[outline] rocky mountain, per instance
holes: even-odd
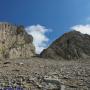
[[[35,54],[35,49],[33,43],[32,45],[33,39],[33,37],[32,36],[27,34],[23,26],[19,26],[15,25],[5,22],[0,22],[0,58],[8,58],[12,59],[19,58],[29,58]]]
[[[86,57],[90,56],[90,36],[76,31],[73,31],[66,33],[51,44],[47,49],[43,51],[40,55],[40,56],[44,58],[36,57],[31,57],[35,55],[35,49],[33,43],[32,45],[33,39],[33,37],[32,36],[27,34],[23,26],[12,25],[12,24],[4,22],[5,23],[0,23],[0,90],[90,90],[90,59],[88,58]],[[56,62],[56,59],[76,59],[74,60],[57,60]],[[88,59],[82,59],[82,60],[79,58],[86,58]],[[47,58],[49,59],[45,59],[45,58]]]
[[[44,58],[51,58],[58,59],[56,58],[61,59],[75,59],[86,58],[90,56],[90,35],[79,33],[81,32],[76,31],[73,31],[66,33],[53,42],[50,46],[41,53],[40,56]]]

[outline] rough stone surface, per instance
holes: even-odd
[[[32,43],[33,39],[33,37],[32,36],[27,34],[25,31],[23,26],[18,26],[14,25],[4,22],[2,23],[0,23],[0,58],[8,58],[12,59],[19,58],[29,58],[35,54],[35,49]]]
[[[30,59],[23,59],[5,60],[0,60],[0,88],[5,88],[11,86],[14,88],[18,86],[24,89],[25,90],[90,90],[90,61],[89,59],[77,60],[59,60],[44,59],[39,58],[35,57],[34,57]],[[5,90],[7,89],[3,89],[1,90]],[[12,90],[11,88],[10,90]],[[17,90],[16,88],[15,90]]]
[[[76,31],[73,31],[66,33],[62,36],[56,40],[46,49],[42,52],[40,56],[46,58],[51,58],[58,59],[56,58],[63,59],[75,59],[84,58],[88,58],[90,55],[90,35],[79,33],[81,32]]]

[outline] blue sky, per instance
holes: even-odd
[[[52,32],[47,32],[46,35],[50,40],[48,41],[48,45],[49,44],[55,39],[60,36],[65,32],[70,31],[70,28],[76,25],[82,25],[89,24],[90,22],[90,0],[1,0],[0,5],[0,21],[5,21],[17,24],[21,24],[25,26],[25,27],[33,25],[37,25],[38,24],[45,27],[49,29],[52,29]]]

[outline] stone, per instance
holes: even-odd
[[[57,39],[46,49],[41,52],[40,56],[44,58],[48,58],[59,59],[70,59],[68,60],[73,59],[77,59],[84,58],[82,59],[89,58],[90,56],[90,35],[79,33],[81,32],[75,31],[71,31],[67,33],[66,33]]]
[[[8,58],[12,59],[21,58],[30,58],[30,57],[35,55],[35,48],[33,44],[33,37],[26,32],[23,26],[19,25],[21,26],[14,25],[6,22],[1,22],[0,25],[0,58]]]

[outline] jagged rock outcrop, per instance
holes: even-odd
[[[12,59],[19,58],[29,58],[35,54],[35,49],[32,43],[33,42],[33,38],[32,36],[27,34],[23,26],[19,26],[13,25],[9,23],[5,22],[1,22],[0,25],[0,58],[8,58]]]
[[[42,57],[47,58],[51,58],[58,59],[56,58],[61,59],[73,59],[86,58],[90,56],[90,35],[79,33],[81,32],[76,31],[72,31],[67,33],[66,33],[62,36],[56,40],[46,49],[39,55]]]

